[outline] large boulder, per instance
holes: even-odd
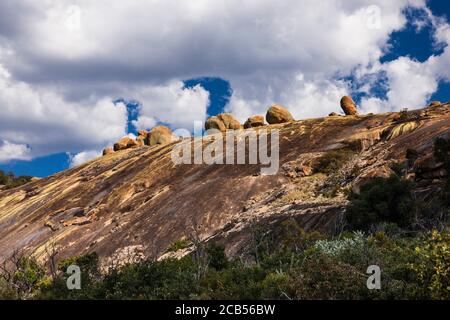
[[[441,106],[443,104],[439,101],[432,101],[429,105],[430,108],[433,108]]]
[[[146,138],[148,134],[148,131],[146,130],[138,130],[138,137],[142,137]]]
[[[246,129],[251,128],[264,126],[265,125],[264,116],[260,115],[256,115],[248,118],[246,122],[244,124],[244,128]]]
[[[148,133],[146,141],[146,144],[150,146],[154,146],[160,144],[167,144],[171,143],[174,139],[174,136],[170,128],[161,125],[155,127]]]
[[[124,150],[130,148],[138,146],[137,141],[129,137],[124,137],[114,144],[114,146],[113,150],[116,151]]]
[[[355,103],[351,97],[349,96],[343,96],[340,102],[341,107],[345,114],[346,115],[357,115],[357,107]]]
[[[104,149],[103,152],[103,156],[104,156],[114,153],[114,149],[112,147],[108,147]]]
[[[205,123],[205,128],[206,130],[215,129],[224,132],[227,130],[237,130],[242,128],[242,126],[238,120],[231,114],[227,113],[223,113],[216,116],[213,116],[207,119]]]
[[[269,124],[276,124],[294,121],[294,119],[291,113],[285,108],[279,105],[272,105],[268,110],[266,115],[266,119]]]
[[[136,142],[139,147],[141,147],[145,145],[147,140],[147,134],[146,136],[138,135],[136,139]]]
[[[223,122],[216,116],[212,116],[207,119],[205,123],[205,130],[215,129],[220,131],[222,132],[226,131],[226,128]]]

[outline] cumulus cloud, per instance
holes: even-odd
[[[16,144],[8,142],[3,140],[4,141],[0,141],[0,163],[5,162],[11,160],[29,160],[30,158],[30,151],[27,145],[21,144]]]
[[[122,104],[113,105],[111,101],[118,97],[127,97],[141,102],[138,117],[133,123],[137,128],[149,128],[160,122],[176,127],[191,128],[194,120],[204,121],[209,100],[208,92],[201,87],[185,88],[181,80],[206,76],[218,76],[230,81],[233,91],[227,110],[233,112],[242,120],[252,114],[262,114],[272,102],[288,106],[297,118],[321,116],[338,109],[340,96],[353,93],[354,87],[343,79],[351,74],[363,79],[372,73],[375,80],[381,72],[387,77],[387,98],[367,96],[362,102],[364,110],[390,110],[421,104],[434,92],[440,79],[449,80],[450,53],[447,47],[441,56],[433,56],[423,64],[405,57],[381,65],[379,58],[389,49],[387,44],[391,33],[406,26],[405,6],[420,8],[426,13],[416,26],[419,30],[429,20],[436,29],[435,43],[450,43],[450,35],[447,24],[432,15],[424,0],[288,0],[280,2],[259,0],[199,1],[174,1],[68,0],[38,2],[30,0],[3,0],[0,5],[0,64],[4,66],[0,76],[0,139],[15,144],[29,146],[31,157],[63,150],[73,153],[95,150],[126,134],[126,107]],[[369,92],[373,84],[368,82],[362,90]]]
[[[209,102],[209,92],[199,85],[187,89],[182,81],[174,81],[166,85],[158,86],[145,86],[134,89],[133,96],[141,102],[141,106],[139,112],[140,116],[132,123],[139,129],[149,129],[158,122],[166,123],[176,128],[184,128],[192,130],[194,121],[204,121],[206,117],[207,109]]]
[[[68,101],[56,91],[32,86],[24,82],[14,80],[7,72],[3,71],[0,75],[0,138],[16,145],[25,145],[30,146],[29,154],[33,157],[51,153],[68,151],[75,152],[104,145],[125,134],[127,118],[126,107],[122,104],[113,105],[112,98],[104,97],[92,100],[88,99],[76,102]]]
[[[70,167],[74,167],[82,164],[88,161],[98,157],[101,155],[101,152],[94,150],[90,150],[86,151],[83,151],[74,155],[70,155]]]

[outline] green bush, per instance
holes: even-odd
[[[12,173],[7,173],[7,175],[4,171],[0,170],[0,186],[3,185],[7,189],[9,189],[17,187],[25,184],[31,181],[32,177],[30,176],[16,176]]]
[[[351,196],[349,205],[347,209],[346,216],[348,227],[352,230],[357,230],[368,231],[374,225],[383,222],[387,222],[394,223],[402,227],[409,226],[414,218],[414,202],[411,193],[411,186],[410,182],[401,180],[394,175],[389,178],[375,178],[363,186],[359,195],[355,194]]]
[[[288,240],[284,236],[270,240],[278,239],[278,250],[265,251],[259,262],[247,262],[242,259],[228,259],[221,245],[211,244],[204,246],[210,264],[205,267],[195,252],[180,259],[168,259],[160,261],[149,259],[100,272],[98,257],[94,254],[64,260],[59,264],[61,272],[53,279],[45,277],[44,269],[35,260],[23,258],[13,273],[14,286],[4,280],[8,277],[0,277],[0,298],[71,299],[450,299],[450,231],[421,234],[406,237],[396,232],[394,237],[383,231],[367,234],[346,232],[329,241],[316,233],[302,232],[294,222],[290,221],[283,226],[290,232],[281,232]],[[67,290],[65,269],[72,264],[77,264],[82,270],[82,290]],[[366,269],[371,265],[378,265],[381,269],[381,290],[368,290]],[[383,229],[390,230],[390,225],[386,225]]]
[[[226,269],[229,263],[228,259],[225,253],[225,248],[223,245],[219,245],[214,243],[211,243],[207,245],[206,250],[209,260],[209,266],[218,270]]]
[[[327,152],[323,155],[322,155],[314,169],[316,173],[332,174],[339,170],[353,155],[355,153],[351,150],[347,149],[341,149],[339,150],[335,150]]]
[[[410,266],[416,275],[424,296],[428,296],[433,299],[437,299],[450,300],[450,231],[439,232],[435,230],[430,233],[430,235],[414,249],[419,258],[417,262],[411,264]]]

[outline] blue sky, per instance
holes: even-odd
[[[403,14],[409,21],[402,30],[395,31],[389,34],[388,44],[390,49],[379,58],[377,62],[387,65],[391,62],[397,61],[402,57],[407,57],[411,60],[423,63],[432,55],[442,55],[446,45],[434,43],[433,38],[436,28],[431,24],[426,24],[418,30],[412,22],[424,16],[424,11],[413,9],[406,9]],[[234,93],[236,94],[232,105],[240,105],[235,103],[244,89],[234,92],[232,81],[227,81],[229,72],[221,69],[221,65],[215,66],[213,61],[204,60],[204,64],[211,63],[208,70],[194,73],[203,75],[190,78],[182,77],[183,89],[196,90],[200,86],[209,93],[209,100],[206,111],[209,116],[225,111],[230,111],[229,105]],[[59,152],[39,155],[30,160],[12,160],[0,163],[0,169],[13,172],[18,175],[27,175],[44,177],[69,168],[73,154],[68,151]],[[375,73],[367,73],[362,79],[356,80],[352,72],[337,80],[350,82],[352,88],[352,94],[358,103],[368,97],[387,99],[389,79],[389,70]],[[135,134],[136,130],[135,123],[141,114],[141,100],[147,93],[140,93],[135,96],[125,96],[118,92],[114,101],[116,105],[126,105],[128,117],[126,132]],[[450,1],[432,0],[427,3],[434,16],[443,17],[450,16]],[[432,91],[431,100],[450,101],[450,84],[438,78],[438,88]],[[31,84],[37,78],[47,85],[46,81],[35,76],[21,75],[20,70],[16,73]],[[364,90],[361,85],[366,81],[373,81],[369,90]],[[162,116],[156,119],[156,123],[167,123]],[[252,63],[247,61],[244,67],[238,65],[237,69],[246,67]],[[198,70],[202,70],[202,61],[198,61]],[[113,77],[121,77],[120,73],[109,75]],[[71,92],[74,97],[83,93]],[[159,92],[157,87],[151,92]],[[240,70],[235,70],[234,73],[239,74]],[[214,56],[206,58],[214,60]],[[313,31],[310,36],[315,36]],[[244,84],[241,88],[247,88]]]

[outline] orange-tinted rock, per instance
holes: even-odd
[[[116,151],[124,150],[130,148],[138,146],[137,141],[129,137],[124,137],[114,144],[114,146],[113,150]]]
[[[209,118],[208,118],[205,123],[205,128],[206,130],[215,129],[220,131],[223,132],[227,130],[237,130],[242,128],[242,126],[238,120],[231,114],[227,113],[223,113]]]
[[[222,132],[226,131],[226,129],[224,124],[217,116],[213,116],[209,118],[208,118],[205,123],[205,130],[209,130],[214,129],[218,130]]]
[[[148,131],[144,130],[138,130],[138,137],[141,136],[146,137],[148,135]]]
[[[346,115],[357,115],[357,108],[355,103],[351,97],[349,96],[345,96],[341,99],[340,103],[341,107],[345,114]]]
[[[136,142],[139,147],[144,146],[146,144],[147,136],[148,135],[142,136],[144,135],[138,135],[137,139],[136,137]]]
[[[147,136],[147,139],[146,144],[150,146],[152,146],[160,144],[167,144],[171,143],[174,139],[174,138],[173,134],[170,128],[160,125],[162,126],[157,126],[152,129]]]
[[[442,105],[443,104],[439,101],[432,101],[429,105],[430,108],[438,107]]]
[[[112,147],[108,147],[104,149],[103,152],[103,156],[114,153],[114,149]]]
[[[279,105],[272,105],[268,110],[266,116],[266,121],[270,124],[276,124],[289,122],[294,121],[294,119],[291,113],[285,108]]]
[[[249,117],[245,123],[244,124],[244,128],[249,128],[260,127],[265,125],[264,117],[261,115],[254,115],[256,116]]]

